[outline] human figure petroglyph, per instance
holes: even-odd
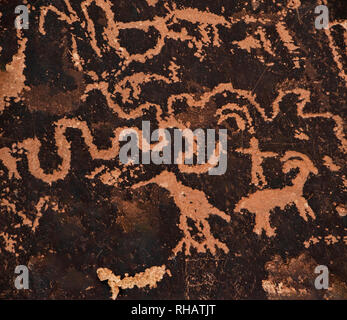
[[[106,99],[106,105],[121,119],[132,120],[143,117],[144,112],[154,108],[156,115],[156,121],[160,127],[184,128],[188,125],[175,117],[174,103],[184,99],[189,108],[204,109],[211,99],[226,92],[230,93],[237,99],[237,103],[224,105],[216,111],[215,115],[218,120],[218,125],[223,125],[228,118],[234,118],[240,130],[246,130],[253,135],[249,143],[261,154],[238,148],[237,152],[251,154],[253,163],[251,171],[253,184],[259,188],[267,186],[262,167],[264,157],[273,157],[275,153],[260,151],[256,141],[254,123],[249,113],[258,115],[266,123],[272,122],[280,113],[280,104],[287,95],[298,95],[297,110],[298,116],[305,119],[322,118],[335,123],[335,134],[343,150],[346,150],[346,141],[344,137],[342,118],[330,112],[318,113],[304,111],[305,107],[310,101],[311,92],[307,89],[297,88],[290,90],[279,90],[277,98],[271,103],[270,113],[265,112],[264,106],[259,103],[254,91],[238,88],[232,82],[220,83],[210,89],[206,88],[199,98],[188,92],[171,94],[167,100],[167,106],[162,106],[151,101],[144,102],[128,112],[124,111],[121,105],[116,103],[116,96],[120,94],[122,103],[136,103],[141,96],[141,86],[148,82],[171,84],[180,80],[177,75],[172,76],[155,73],[137,72],[129,75],[124,73],[132,62],[145,63],[160,54],[169,39],[179,41],[196,51],[196,56],[201,62],[204,58],[204,48],[219,47],[222,41],[219,28],[228,28],[234,24],[244,20],[247,25],[257,26],[256,33],[250,37],[248,32],[245,39],[235,42],[234,46],[251,53],[253,49],[262,49],[269,55],[265,57],[256,56],[267,66],[276,56],[276,49],[267,34],[267,27],[274,24],[279,39],[292,57],[296,67],[300,66],[298,45],[281,17],[274,22],[267,17],[249,15],[244,18],[219,16],[208,12],[190,8],[184,9],[168,8],[164,14],[145,21],[117,22],[111,2],[106,0],[86,0],[81,3],[82,14],[80,18],[68,0],[64,0],[67,12],[60,11],[52,4],[42,8],[40,19],[40,33],[46,35],[46,16],[49,12],[72,27],[71,38],[71,58],[74,65],[79,71],[85,73],[88,84],[81,100],[85,100],[94,91],[100,91]],[[18,143],[25,151],[28,161],[29,171],[38,179],[51,184],[56,181],[65,179],[70,169],[72,152],[69,141],[64,137],[64,130],[69,127],[79,129],[93,159],[108,161],[117,157],[117,151],[112,139],[112,147],[108,150],[100,150],[93,142],[91,131],[86,123],[63,118],[61,122],[66,121],[65,129],[57,128],[60,133],[56,143],[59,156],[62,160],[62,164],[50,174],[45,173],[40,164],[39,157],[41,142],[35,137]],[[142,54],[132,54],[120,44],[119,30],[137,29],[146,32],[152,27],[160,33],[155,46]],[[98,75],[89,68],[80,46],[80,42],[90,38],[90,44],[97,56],[102,57],[112,50],[121,58],[119,70],[114,70]],[[102,37],[107,45],[101,45],[97,39],[95,25],[87,10],[95,3],[105,14],[107,22]],[[182,20],[197,25],[198,34],[201,38],[193,36],[187,31],[179,32],[173,31],[171,27]],[[200,175],[206,173],[211,165],[177,165],[180,172]],[[8,149],[1,149],[4,153],[12,155],[11,162],[6,162],[9,157],[0,159],[9,170],[9,178],[20,178],[16,164],[19,159],[13,157],[14,153],[6,153]],[[84,31],[85,39],[75,35],[73,30],[79,24]],[[21,38],[21,51],[24,55],[26,39]],[[113,88],[108,80],[112,77],[118,78]]]
[[[238,152],[252,156],[251,157],[251,180],[254,185],[260,189],[264,188],[267,184],[266,179],[263,172],[262,165],[265,158],[274,157],[278,155],[273,152],[269,152],[261,151],[259,147],[259,141],[253,136],[250,140],[250,147],[246,149],[243,148],[239,148],[234,151]]]
[[[260,189],[264,188],[267,184],[266,179],[263,172],[262,164],[265,158],[271,157],[275,157],[278,155],[273,152],[269,152],[261,151],[259,147],[259,142],[257,138],[253,136],[249,141],[250,147],[246,149],[247,148],[239,148],[235,150],[236,152],[251,156],[251,181],[254,185]],[[238,127],[242,131],[248,129],[249,133],[254,134],[253,122],[251,118],[248,110],[245,106],[239,107],[235,104],[227,104],[217,111],[216,116],[219,116],[218,125],[224,122],[230,118],[234,118]],[[224,111],[230,111],[230,113],[225,114]]]
[[[343,130],[343,122],[342,118],[329,112],[321,113],[308,113],[304,111],[306,104],[310,102],[310,91],[303,89],[296,89],[284,91],[280,91],[277,97],[272,104],[272,108],[273,112],[272,117],[267,117],[264,112],[263,108],[257,103],[254,96],[249,91],[235,89],[231,84],[220,84],[210,92],[205,93],[197,102],[191,95],[183,95],[172,97],[168,101],[169,110],[173,109],[173,99],[187,98],[188,103],[193,107],[204,108],[206,103],[214,96],[226,92],[236,93],[241,96],[247,98],[250,102],[250,106],[254,106],[257,111],[262,114],[265,121],[272,121],[280,112],[280,103],[284,97],[293,94],[299,97],[297,104],[297,115],[303,118],[321,118],[334,121],[336,125],[334,129],[336,137],[340,142],[340,148],[346,151],[347,145]],[[185,128],[184,124],[173,116],[173,111],[167,118],[163,118],[160,106],[155,104],[147,103],[140,106],[127,115],[117,104],[110,102],[110,104],[118,115],[122,117],[136,118],[141,116],[143,110],[148,109],[153,105],[157,111],[157,121],[164,127],[175,127],[183,129]],[[222,112],[228,108],[232,111],[237,111],[246,110],[246,107],[238,107],[242,109],[237,109],[235,103],[232,106],[224,107],[217,111],[216,116],[219,117],[222,115],[224,118],[219,118],[219,123],[222,123],[221,119],[224,121],[228,117],[235,117],[238,116],[234,113],[223,115]],[[242,130],[247,125],[250,132],[254,132],[249,114],[246,113],[245,120],[238,118],[238,124]],[[22,142],[28,147],[28,143],[32,146],[36,145],[38,146],[35,150],[27,147],[29,157],[34,157],[34,154],[39,151],[39,142],[36,138],[31,142]],[[86,124],[82,126],[88,141],[93,141],[89,133],[87,135],[88,127]],[[63,152],[62,157],[67,164],[71,161],[65,157],[70,153],[68,152]],[[61,119],[59,123],[67,122],[71,123],[71,127],[75,126],[72,119],[68,120]],[[37,164],[32,167],[39,170],[40,166],[36,160]],[[258,172],[255,176],[261,175],[261,170],[255,170]],[[14,167],[8,168],[10,172],[13,172]],[[68,148],[68,144],[64,146],[61,145],[61,148]],[[259,180],[254,178],[253,183]],[[56,135],[60,136],[57,130]],[[7,151],[4,148],[4,153]],[[66,173],[62,175],[67,176]]]

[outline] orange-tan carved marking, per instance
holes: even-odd
[[[135,287],[142,288],[149,286],[149,288],[153,288],[157,286],[157,283],[161,281],[166,273],[171,277],[171,272],[167,269],[165,265],[160,266],[154,266],[147,269],[143,272],[138,273],[133,276],[129,276],[127,273],[123,279],[121,279],[121,276],[114,275],[110,269],[106,268],[100,268],[97,270],[97,274],[100,281],[105,281],[107,280],[111,290],[113,301],[117,298],[120,289],[130,289]]]
[[[137,183],[131,188],[138,188],[153,183],[155,183],[169,191],[171,196],[181,212],[180,217],[179,228],[183,231],[184,236],[173,250],[174,255],[176,255],[183,250],[183,246],[185,245],[185,251],[186,255],[190,255],[190,251],[193,247],[199,252],[207,252],[208,249],[212,254],[216,254],[216,248],[223,250],[226,254],[229,250],[228,247],[217,239],[212,235],[209,223],[207,219],[212,215],[218,216],[227,222],[231,221],[229,216],[211,205],[206,198],[205,194],[201,191],[190,188],[178,181],[174,173],[168,172],[166,171],[148,181]],[[188,219],[191,219],[198,231],[198,236],[202,239],[201,242],[195,240],[190,230],[188,223]]]
[[[264,229],[266,235],[270,237],[275,235],[275,228],[270,225],[270,214],[273,209],[277,207],[281,208],[282,210],[288,205],[295,204],[302,218],[307,221],[309,216],[315,219],[315,214],[303,196],[303,188],[311,172],[318,175],[318,171],[311,161],[306,155],[292,151],[288,151],[281,159],[284,164],[283,167],[283,172],[286,173],[295,168],[299,168],[301,170],[292,181],[293,186],[287,186],[282,189],[277,189],[259,190],[247,197],[244,197],[237,203],[234,212],[241,212],[244,208],[255,215],[255,221],[254,232],[260,235]]]
[[[270,157],[276,157],[277,155],[276,153],[270,152],[265,152],[260,150],[259,148],[259,144],[258,140],[254,137],[252,137],[250,141],[250,148],[246,149],[236,149],[236,152],[238,152],[251,155],[252,167],[251,171],[252,183],[256,186],[260,187],[261,188],[265,187],[267,184],[266,179],[263,173],[262,164],[264,159]]]
[[[23,36],[20,30],[17,30],[18,45],[19,47],[17,53],[13,57],[11,62],[5,66],[6,71],[0,71],[0,80],[1,84],[0,89],[0,114],[9,104],[7,99],[11,98],[15,98],[16,102],[20,101],[20,94],[25,90],[29,89],[25,84],[26,79],[23,73],[25,68],[25,53],[27,42],[27,38],[23,37]]]

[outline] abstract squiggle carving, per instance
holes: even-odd
[[[112,298],[114,301],[117,297],[120,289],[130,289],[135,287],[142,288],[149,286],[149,288],[153,288],[157,286],[157,283],[161,281],[166,273],[171,276],[170,270],[166,269],[165,265],[160,266],[154,266],[145,270],[144,272],[140,272],[133,276],[126,275],[122,280],[120,276],[114,275],[112,271],[106,268],[99,268],[97,271],[98,278],[102,281],[108,281],[112,294]]]
[[[215,115],[218,119],[218,125],[222,124],[224,122],[228,119],[230,118],[234,118],[236,122],[239,129],[239,130],[243,131],[247,128],[250,133],[253,134],[255,133],[253,125],[253,121],[246,106],[241,107],[234,103],[228,103],[221,108],[216,111]],[[230,113],[225,113],[225,111],[230,111]]]
[[[280,91],[277,97],[272,104],[272,117],[267,117],[264,111],[256,101],[254,96],[249,91],[234,89],[231,83],[219,85],[211,91],[206,93],[197,101],[190,95],[186,94],[170,97],[168,103],[169,113],[170,117],[167,119],[162,119],[162,113],[159,105],[148,103],[141,105],[129,114],[126,114],[117,104],[113,103],[105,86],[100,85],[99,89],[108,97],[109,106],[121,117],[130,118],[136,118],[141,116],[143,109],[149,110],[153,105],[157,111],[157,117],[158,123],[162,126],[175,127],[184,129],[183,123],[173,117],[173,100],[185,98],[189,106],[204,108],[207,102],[214,96],[221,93],[226,92],[236,93],[240,97],[247,98],[251,103],[263,116],[265,121],[271,121],[280,113],[279,105],[285,96],[292,94],[298,95],[297,110],[298,115],[303,118],[315,118],[319,117],[327,119],[332,119],[336,125],[334,130],[337,138],[341,143],[341,147],[345,152],[347,149],[347,145],[343,130],[343,121],[340,116],[334,115],[329,112],[323,113],[306,113],[303,111],[306,104],[310,102],[310,91],[303,89],[296,89],[285,91]],[[64,137],[64,133],[67,127],[80,129],[93,159],[98,159],[109,160],[115,158],[118,153],[117,144],[119,132],[125,128],[118,128],[114,133],[114,139],[112,139],[112,147],[108,150],[104,150],[98,151],[88,128],[85,123],[77,120],[63,118],[56,123],[55,139],[57,143],[58,154],[62,159],[62,163],[56,171],[52,174],[45,174],[39,165],[38,155],[40,148],[40,141],[36,138],[32,139],[28,139],[17,145],[27,150],[29,169],[35,177],[49,183],[65,178],[70,168],[71,154],[69,142]],[[217,111],[216,116],[220,116],[219,123],[226,120],[229,116],[237,117],[237,123],[242,130],[248,125],[250,132],[254,132],[249,114],[245,107],[241,108],[236,105],[232,104],[223,107]],[[1,151],[2,156],[0,159],[8,169],[10,176],[19,177],[13,156],[9,160],[10,152],[6,148]],[[255,166],[252,181],[257,186],[258,177],[262,182],[266,182],[258,166]],[[202,168],[200,167],[195,168],[182,166],[181,169],[185,169],[192,173],[195,171],[200,175]],[[235,111],[239,112],[243,110],[246,118],[243,122],[240,116],[236,115]],[[222,114],[227,109],[235,112],[228,115]]]
[[[340,148],[342,152],[347,153],[347,141],[345,137],[344,130],[344,122],[342,118],[329,112],[321,113],[308,113],[304,111],[306,104],[310,102],[311,93],[307,90],[300,88],[295,89],[286,91],[280,91],[279,94],[274,103],[274,108],[279,109],[279,103],[283,98],[283,97],[287,95],[292,94],[298,95],[300,100],[297,103],[297,114],[301,117],[306,119],[311,118],[321,118],[330,119],[335,122],[334,132],[336,137],[340,142]]]
[[[85,94],[81,98],[82,101],[85,101],[88,95],[88,93],[94,90],[100,91],[102,93],[106,100],[108,107],[121,118],[130,120],[131,119],[135,119],[143,116],[143,110],[150,110],[151,107],[155,107],[157,120],[159,123],[161,120],[162,110],[160,106],[156,104],[152,103],[147,103],[140,105],[135,109],[128,113],[124,112],[118,104],[113,101],[112,96],[113,96],[108,90],[108,83],[103,81],[93,84],[87,85]]]
[[[343,119],[339,116],[329,112],[321,113],[308,113],[304,111],[305,106],[311,101],[311,95],[310,91],[302,88],[297,88],[290,90],[280,90],[277,96],[271,105],[271,116],[267,116],[264,110],[256,100],[255,96],[252,92],[247,90],[235,89],[231,83],[221,83],[211,90],[211,91],[204,93],[198,101],[194,100],[193,96],[189,94],[173,95],[168,100],[168,108],[171,114],[173,111],[173,102],[178,99],[180,100],[185,99],[188,105],[192,107],[198,107],[203,109],[208,101],[214,96],[226,92],[235,93],[237,97],[247,99],[251,105],[257,110],[262,117],[264,121],[269,122],[273,121],[278,115],[280,112],[280,103],[282,102],[283,98],[291,94],[299,95],[299,99],[297,103],[297,115],[305,119],[312,118],[321,118],[330,119],[335,122],[335,126],[334,131],[337,139],[340,141],[343,152],[347,152],[347,141],[344,134],[343,123]],[[216,111],[216,116],[220,117],[224,110],[228,109],[236,111],[242,111],[235,108],[235,105],[227,105]],[[251,120],[248,111],[245,114],[247,118],[247,125],[251,128]],[[238,116],[238,125],[243,129],[245,125]],[[224,116],[219,120],[219,124],[227,118],[226,117]],[[250,133],[254,132],[252,128]]]
[[[142,131],[136,128],[119,127],[114,130],[111,139],[111,147],[107,149],[100,149],[94,144],[92,135],[86,122],[75,119],[62,118],[55,123],[55,133],[54,135],[57,149],[57,153],[63,162],[50,174],[45,173],[40,164],[39,155],[41,147],[41,142],[36,138],[30,138],[16,144],[17,148],[26,150],[28,162],[28,169],[33,176],[49,184],[65,178],[71,169],[71,145],[65,136],[65,132],[69,128],[77,129],[81,131],[83,140],[87,146],[92,159],[96,159],[108,161],[116,158],[119,153],[119,141],[121,134],[129,130],[137,132],[138,139],[138,146],[140,150],[152,150],[162,142],[158,142],[150,145],[142,139]],[[8,169],[9,178],[13,176],[18,179],[20,178],[16,164],[18,160],[10,155],[10,148],[2,148],[0,151],[0,159]],[[227,152],[223,150],[220,142],[215,146],[214,154],[210,157],[215,157],[216,161],[211,160],[208,164],[199,166],[195,168],[183,164],[178,166],[182,172],[187,172],[200,170],[200,173],[207,171],[218,164],[217,155],[221,152]],[[196,154],[196,147],[194,151]]]
[[[310,101],[310,91],[304,89],[280,90],[276,98],[271,105],[271,115],[267,114],[262,106],[257,102],[257,98],[253,91],[234,88],[233,83],[222,83],[201,95],[197,100],[191,93],[183,93],[170,96],[167,102],[168,111],[166,115],[160,105],[148,101],[129,112],[125,112],[114,100],[119,93],[123,103],[129,103],[139,100],[141,93],[141,85],[150,81],[171,84],[178,81],[177,73],[169,76],[140,72],[124,76],[126,68],[133,62],[145,63],[160,54],[168,39],[184,42],[190,48],[195,50],[195,56],[201,61],[205,58],[204,49],[208,47],[219,47],[221,43],[219,28],[223,27],[228,28],[239,22],[260,24],[255,34],[233,44],[250,53],[252,49],[263,49],[271,58],[276,57],[276,46],[272,44],[268,37],[266,27],[274,24],[278,37],[293,59],[295,68],[299,68],[299,48],[282,18],[286,9],[276,18],[250,16],[225,18],[208,12],[190,8],[183,9],[167,8],[167,12],[162,16],[156,16],[152,20],[125,22],[116,22],[111,2],[107,0],[87,0],[81,2],[83,17],[79,17],[68,0],[64,0],[68,13],[62,12],[52,5],[43,7],[40,18],[40,33],[46,35],[45,23],[48,12],[54,13],[58,19],[73,27],[80,24],[84,32],[85,37],[91,39],[90,45],[99,58],[111,51],[116,52],[121,59],[120,71],[103,72],[99,77],[95,72],[86,70],[86,62],[79,47],[79,41],[84,40],[71,33],[71,58],[74,66],[92,80],[87,86],[84,95],[80,98],[84,101],[93,90],[100,91],[105,98],[108,106],[119,118],[130,120],[141,118],[144,111],[155,110],[158,127],[170,127],[185,128],[184,123],[175,117],[174,102],[185,100],[189,108],[197,108],[204,109],[211,99],[217,95],[228,92],[247,102],[242,101],[242,107],[235,103],[228,103],[216,111],[215,115],[220,125],[232,117],[241,131],[247,130],[252,136],[250,140],[250,149],[239,149],[235,151],[252,155],[252,183],[260,188],[266,186],[266,181],[261,164],[265,157],[276,157],[276,153],[260,151],[255,134],[254,122],[250,115],[250,108],[254,108],[264,121],[268,123],[274,120],[280,113],[280,104],[287,95],[293,94],[299,96],[297,107],[298,116],[305,119],[314,118],[323,118],[335,122],[334,132],[341,145],[342,151],[346,152],[346,140],[344,135],[342,118],[329,112],[321,113],[308,113],[303,110]],[[165,171],[151,180],[138,183],[133,188],[141,187],[153,182],[168,190],[181,212],[179,227],[184,235],[173,251],[174,256],[183,251],[188,256],[193,248],[199,252],[216,254],[216,248],[228,253],[228,247],[212,235],[208,219],[212,215],[220,216],[225,222],[230,222],[230,217],[210,204],[204,192],[187,187],[177,180],[175,174]],[[246,197],[235,206],[239,209],[247,209],[256,214],[256,224],[253,230],[258,233],[265,229],[267,236],[273,236],[275,229],[270,226],[270,212],[274,205],[283,208],[287,205],[295,204],[304,220],[316,217],[303,195],[303,187],[310,173],[317,173],[317,170],[307,156],[289,150],[282,159],[284,163],[283,171],[286,173],[297,167],[301,170],[293,182],[293,186],[272,190],[260,190]],[[29,170],[35,177],[49,184],[65,178],[71,168],[71,146],[65,135],[67,128],[79,129],[92,158],[108,161],[118,156],[118,145],[119,127],[114,131],[111,140],[112,146],[106,150],[98,148],[93,142],[93,137],[86,123],[80,120],[63,118],[56,122],[55,139],[58,156],[63,160],[60,166],[50,174],[45,173],[40,164],[39,155],[41,143],[36,137],[19,142],[16,147],[25,149],[27,154]],[[154,47],[141,54],[131,54],[126,48],[121,46],[120,31],[135,29],[148,32],[154,28],[158,33],[158,39]],[[93,4],[102,9],[106,18],[106,24],[101,35],[106,44],[100,45],[95,26],[87,11]],[[20,178],[16,164],[17,160],[9,148],[2,148],[0,152],[0,159],[8,169],[9,178]],[[116,297],[120,288],[126,288],[138,278],[126,276],[122,281],[108,269],[101,269],[108,272],[108,276],[102,275],[114,287],[112,296]],[[340,57],[330,31],[327,35],[341,78],[347,80]],[[192,166],[178,165],[179,172],[198,174],[207,172],[211,165]],[[191,36],[183,26],[180,32],[173,31],[173,27],[182,21],[196,25],[199,37]],[[104,184],[113,186],[121,173],[117,168],[102,176],[101,180]],[[267,207],[258,209],[256,202],[262,200],[262,207],[267,197],[280,197],[277,204],[265,202]],[[21,40],[19,53],[24,56],[26,40]],[[198,231],[195,235],[189,226],[190,219]],[[112,89],[108,80],[112,77],[117,81]],[[30,225],[36,230],[40,216]],[[156,0],[148,0],[149,5],[156,6]],[[260,61],[269,66],[263,57],[257,56]],[[105,168],[101,167],[94,174],[101,174]],[[40,200],[38,208],[42,208],[46,204]],[[216,152],[220,151],[217,145]],[[164,272],[165,268],[158,271]]]
[[[103,55],[97,43],[94,24],[88,14],[88,9],[93,3],[104,11],[108,25],[104,29],[103,35],[108,47],[115,49],[127,66],[133,61],[144,62],[161,52],[167,38],[184,41],[192,41],[199,51],[205,44],[220,45],[217,26],[223,26],[229,28],[235,23],[239,22],[241,18],[230,17],[229,21],[223,17],[209,12],[204,12],[191,8],[179,9],[166,7],[168,13],[162,17],[156,17],[150,20],[123,23],[115,21],[112,5],[108,0],[87,0],[80,3],[87,25],[87,34],[91,39],[91,45],[98,56]],[[168,100],[168,113],[171,114],[173,110],[172,105],[174,101],[186,99],[189,106],[204,107],[205,103],[215,94],[225,91],[232,92],[248,100],[257,110],[265,121],[271,121],[279,114],[279,103],[286,94],[299,92],[300,97],[305,96],[305,104],[310,101],[310,92],[303,89],[295,89],[291,91],[280,92],[272,107],[272,116],[268,117],[260,106],[255,100],[255,96],[248,90],[236,90],[231,83],[219,85],[209,92],[204,94],[198,102],[189,94],[171,95]],[[148,31],[153,26],[160,34],[156,46],[142,54],[131,54],[121,46],[118,39],[120,30],[133,29]],[[141,116],[142,106],[138,107],[129,114],[122,111],[120,107],[113,102],[112,97],[108,90],[108,83],[100,81],[87,86],[86,94],[94,89],[101,91],[106,98],[109,107],[121,117],[129,119]],[[55,13],[59,19],[71,24],[80,20],[68,0],[64,0],[69,14],[63,13],[51,5],[43,8],[40,18],[40,32],[45,35],[45,19],[48,11]],[[310,114],[301,112],[303,108],[299,103],[298,114],[304,118],[317,117],[332,118],[336,124],[335,132],[342,145],[343,150],[347,151],[346,142],[343,136],[342,118],[330,113]],[[192,23],[198,23],[202,40],[198,41],[195,37],[191,38],[185,33],[180,33],[169,30],[168,26],[182,20]],[[296,52],[297,47],[285,26],[284,21],[280,19],[276,24],[276,28],[281,40],[291,53]],[[140,91],[133,79],[141,75],[134,75],[118,83],[117,92],[129,81],[133,89],[135,98],[139,96]],[[264,25],[271,23],[271,19],[250,16],[246,16],[246,23],[256,23]],[[171,81],[167,78],[159,75],[143,74],[140,78],[159,80],[169,83]],[[264,44],[267,38],[264,30],[259,27],[257,31]],[[73,37],[73,57],[78,57],[76,41]],[[208,26],[212,27],[214,41],[210,39],[206,30]],[[123,100],[127,101],[128,90],[123,87]],[[291,5],[289,9],[298,9],[299,4]],[[156,106],[157,112],[157,120],[159,120],[160,108]],[[269,54],[273,53],[268,45],[264,46],[270,50]],[[284,8],[281,17],[288,9]],[[76,65],[80,65],[79,59]],[[120,69],[116,76],[122,71]]]
[[[202,48],[206,45],[212,44],[214,46],[220,46],[217,25],[229,26],[230,24],[225,18],[209,12],[202,12],[197,9],[189,8],[182,10],[174,8],[170,10],[167,5],[168,14],[163,17],[157,16],[151,20],[147,20],[132,22],[120,22],[116,21],[112,9],[112,4],[107,0],[86,0],[81,3],[81,6],[87,26],[87,33],[91,40],[91,45],[96,54],[100,57],[102,56],[101,50],[98,46],[94,22],[89,18],[88,9],[93,3],[104,11],[108,25],[104,29],[103,36],[108,46],[108,50],[112,49],[116,50],[117,54],[124,60],[124,64],[127,65],[134,61],[143,63],[152,58],[160,53],[165,44],[166,39],[171,39],[191,42],[197,50],[197,55],[202,58]],[[147,32],[151,28],[155,28],[160,34],[156,45],[142,54],[130,54],[125,48],[121,46],[118,38],[120,30],[133,29],[137,29]],[[48,11],[51,11],[57,15],[59,20],[65,21],[70,25],[75,22],[81,20],[73,9],[68,0],[64,0],[69,14],[64,13],[51,5],[44,7],[40,17],[40,31],[44,36],[46,33],[44,25]],[[177,32],[169,29],[168,26],[178,22],[179,20],[183,20],[200,24],[199,29],[202,38],[200,40],[183,32]],[[212,43],[207,31],[209,26],[212,28],[214,39]]]

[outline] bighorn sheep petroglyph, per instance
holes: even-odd
[[[241,212],[241,210],[246,210],[255,214],[255,221],[254,232],[260,235],[263,229],[268,237],[275,236],[275,228],[270,225],[270,211],[277,207],[283,209],[288,205],[295,204],[301,217],[306,221],[308,220],[308,214],[311,218],[315,219],[315,214],[309,205],[307,201],[303,196],[303,188],[311,172],[318,175],[318,171],[311,161],[306,155],[292,151],[287,151],[281,160],[283,163],[283,172],[287,173],[296,168],[300,170],[296,177],[292,181],[292,185],[279,189],[273,189],[259,190],[255,192],[248,197],[243,197],[236,205],[234,212]]]

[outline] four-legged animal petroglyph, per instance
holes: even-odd
[[[275,189],[259,190],[247,197],[243,197],[236,205],[234,212],[240,212],[244,209],[255,214],[255,221],[254,232],[260,235],[263,229],[268,237],[275,236],[275,228],[270,225],[270,217],[271,211],[277,207],[281,208],[283,210],[288,205],[296,205],[297,208],[301,217],[307,221],[309,216],[314,219],[315,215],[307,201],[303,196],[303,188],[311,172],[318,175],[318,171],[311,161],[306,155],[293,151],[289,151],[282,157],[283,167],[283,172],[287,173],[293,169],[297,168],[300,170],[296,177],[292,181],[292,186],[287,186],[281,189]]]

